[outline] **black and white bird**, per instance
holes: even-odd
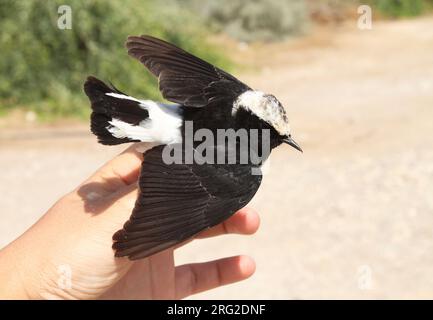
[[[252,167],[259,169],[266,157],[259,163],[239,163],[175,163],[167,164],[163,157],[164,147],[168,145],[185,145],[185,122],[192,121],[194,131],[204,128],[216,133],[217,129],[246,129],[269,130],[270,150],[285,142],[298,150],[302,151],[292,138],[286,113],[280,102],[272,95],[254,90],[226,72],[167,42],[147,35],[128,37],[126,44],[129,55],[139,60],[159,80],[159,88],[163,97],[174,104],[168,104],[134,98],[91,76],[85,82],[84,89],[91,102],[91,130],[102,144],[111,145],[132,142],[151,142],[158,145],[144,153],[138,185],[140,191],[130,218],[119,231],[113,235],[113,248],[117,257],[126,256],[133,260],[146,257],[173,246],[192,237],[198,233],[222,222],[248,203],[259,188],[262,178],[261,174],[251,174]],[[218,151],[222,145],[215,144],[212,148]],[[238,148],[237,144],[228,148]],[[182,152],[188,152],[182,147]]]

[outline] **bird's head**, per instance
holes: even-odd
[[[275,96],[258,91],[251,91],[253,90],[245,92],[238,97],[234,104],[232,113],[235,114],[241,108],[258,117],[260,120],[265,122],[275,130],[276,134],[276,139],[278,140],[278,144],[284,143],[289,145],[302,152],[301,148],[292,138],[289,124],[285,109]]]

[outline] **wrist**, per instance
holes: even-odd
[[[25,235],[16,240],[0,251],[0,299],[14,300],[63,299],[74,299],[62,286],[62,282],[58,281],[59,275],[53,264],[49,262],[51,259],[40,259],[38,252],[29,252],[28,248],[32,247],[25,244],[29,242]]]
[[[16,250],[14,243],[12,243],[0,251],[0,283],[2,284],[0,287],[0,299],[32,299],[36,298],[30,294],[32,285],[29,281],[30,277],[29,277],[19,256],[20,255],[19,250]]]

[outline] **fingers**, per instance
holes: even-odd
[[[247,235],[254,234],[258,230],[260,223],[260,219],[258,213],[254,209],[246,207],[240,210],[228,219],[220,224],[216,226],[202,232],[195,238],[199,239],[213,237],[220,235],[227,234],[240,234]]]
[[[236,256],[203,263],[188,264],[176,267],[175,273],[176,281],[176,298],[179,299],[186,297],[190,295],[205,291],[221,286],[244,280],[250,277],[255,271],[255,263],[253,259],[247,256]]]
[[[105,164],[91,177],[99,180],[104,179],[117,179],[125,185],[130,184],[136,181],[138,176],[138,172],[142,161],[142,153],[137,151],[139,144],[133,144],[113,159],[109,161]]]
[[[244,256],[237,256],[208,262],[204,263],[188,264],[177,267],[175,272],[176,278],[176,298],[182,298],[197,293],[215,288],[224,285],[244,280],[251,276],[255,270],[255,263],[250,257]],[[256,232],[260,224],[260,219],[258,214],[254,209],[248,208],[243,208],[236,213],[231,217],[222,223],[214,227],[199,234],[196,238],[206,238],[220,235],[233,233],[238,234],[252,234]]]
[[[176,245],[175,248],[176,249],[185,245],[196,239],[203,239],[217,236],[227,234],[236,234],[249,235],[253,234],[258,230],[260,223],[260,219],[258,214],[253,208],[245,207],[240,210],[228,219],[220,224],[217,225],[209,229],[203,231],[191,239],[189,239]]]

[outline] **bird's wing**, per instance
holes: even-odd
[[[191,107],[201,107],[211,105],[217,105],[223,102],[232,102],[242,93],[252,89],[234,77],[226,72],[187,52],[165,41],[146,35],[138,36],[129,36],[126,45],[128,50],[128,54],[142,62],[149,70],[153,74],[158,78],[159,84],[159,88],[164,98],[170,101]]]
[[[228,165],[166,164],[163,159],[163,146],[158,146],[147,151],[144,155],[139,183],[140,192],[131,217],[120,230],[113,235],[115,253],[117,257],[127,256],[132,260],[146,257],[173,246],[192,237],[201,231],[219,224],[248,203],[252,198],[259,187],[261,180],[261,175],[252,175],[250,165]]]

